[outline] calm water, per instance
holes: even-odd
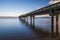
[[[51,18],[49,17],[45,18],[41,17],[43,18],[35,18],[35,25],[36,27],[34,28],[45,30],[43,31],[51,32]],[[30,18],[29,20],[29,25],[30,23]]]
[[[17,18],[0,18],[0,40],[39,40],[40,39],[39,36],[40,35],[38,35],[28,27]]]
[[[37,18],[39,19],[35,19],[35,26],[38,26],[35,28],[41,29],[45,30],[43,31],[51,32],[51,18]]]

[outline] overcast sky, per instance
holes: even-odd
[[[49,0],[0,0],[0,16],[19,16],[19,15],[27,13],[40,8],[45,6],[50,5],[48,4],[52,2]]]

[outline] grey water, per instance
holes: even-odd
[[[0,18],[0,40],[40,40],[41,39],[37,33],[29,28],[27,25],[20,20],[18,19],[20,18]],[[39,29],[43,29],[44,31],[51,32],[51,19],[49,18],[36,18],[35,21],[35,28]],[[30,19],[28,20],[29,22],[30,24]]]

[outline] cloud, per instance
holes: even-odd
[[[54,4],[60,2],[60,0],[52,0],[48,3],[50,4]]]

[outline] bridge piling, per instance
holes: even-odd
[[[26,17],[26,23],[28,26],[28,17]]]
[[[32,28],[32,16],[30,16],[30,25]]]
[[[53,37],[54,33],[54,11],[50,11],[51,21],[51,34]]]
[[[54,15],[52,15],[51,18],[51,34],[54,35]]]
[[[33,29],[35,26],[35,16],[33,16]]]
[[[58,35],[59,34],[58,29],[58,23],[59,19],[58,21],[59,17],[59,14],[56,14],[56,35]]]

